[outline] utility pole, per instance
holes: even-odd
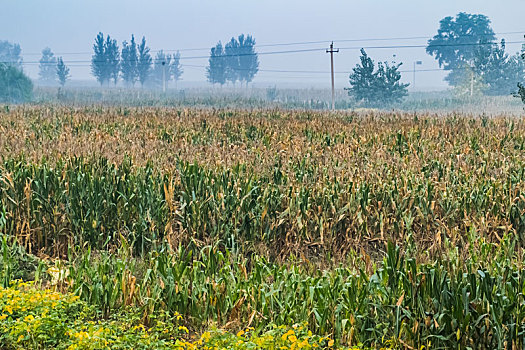
[[[166,62],[164,61],[162,62],[163,74],[163,93],[167,92],[166,91],[166,71],[165,73],[166,66]]]
[[[328,53],[330,53],[331,57],[331,77],[332,97],[332,111],[335,110],[335,94],[334,75],[334,66],[333,53],[338,53],[339,51],[339,49],[335,49],[334,51],[333,45],[333,41],[330,45],[330,49],[325,51]]]

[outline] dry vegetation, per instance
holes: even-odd
[[[14,257],[31,252],[56,267],[55,287],[64,292],[73,292],[98,309],[102,319],[121,309],[134,308],[141,323],[152,328],[157,321],[168,322],[174,313],[183,314],[191,333],[199,333],[213,325],[235,331],[253,325],[259,333],[272,324],[283,325],[306,322],[313,333],[334,338],[336,345],[407,348],[512,348],[522,346],[525,330],[524,271],[522,267],[522,246],[525,241],[525,121],[511,116],[488,117],[367,112],[322,113],[310,111],[177,109],[161,108],[77,108],[24,106],[0,112],[0,225],[4,268],[0,273],[4,287],[15,277],[20,265],[36,263]]]
[[[18,181],[37,187],[31,173],[42,167],[49,167],[49,176],[75,172],[80,163],[106,159],[120,169],[131,159],[131,174],[139,173],[146,167],[152,171],[144,186],[158,198],[157,203],[169,204],[155,223],[156,237],[190,235],[206,242],[206,237],[224,234],[213,229],[222,223],[237,236],[251,237],[251,241],[268,243],[272,251],[307,253],[309,247],[343,254],[355,248],[382,249],[386,241],[415,244],[421,249],[439,249],[446,242],[461,248],[467,245],[468,234],[474,229],[477,236],[495,243],[508,234],[521,237],[525,229],[523,214],[525,124],[521,119],[510,117],[480,118],[456,115],[439,116],[412,114],[392,114],[372,112],[368,114],[271,111],[229,111],[154,109],[82,109],[22,107],[0,116],[0,154],[5,162],[23,157],[23,162],[3,167],[4,178],[9,179],[28,162],[36,165],[23,173]],[[24,193],[16,193],[21,203],[2,200],[19,213],[8,217],[21,235],[36,235],[42,221],[56,221],[60,228],[72,232],[70,214],[59,202],[54,214],[43,212],[35,195],[27,203]],[[58,196],[54,201],[70,202],[72,183],[58,181],[55,188],[45,188],[39,196]],[[1,185],[4,191],[10,191],[10,182],[4,180]],[[113,198],[115,208],[127,198]],[[187,210],[198,205],[199,213]],[[40,249],[52,242],[40,242]],[[90,210],[90,203],[84,203],[86,212]],[[35,215],[46,216],[36,221]],[[20,226],[29,232],[20,232]],[[117,226],[107,223],[106,228]],[[153,212],[160,208],[148,208]]]

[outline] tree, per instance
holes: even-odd
[[[220,84],[221,86],[226,83],[227,75],[226,71],[227,65],[225,56],[225,52],[221,42],[219,41],[215,47],[211,48],[210,53],[208,64],[206,71],[207,80],[212,84]]]
[[[104,36],[102,32],[99,32],[95,38],[95,42],[93,46],[94,53],[92,57],[91,64],[91,69],[92,73],[100,84],[101,86],[107,81],[109,81],[109,75],[106,62]]]
[[[64,63],[62,57],[59,57],[58,60],[56,67],[56,75],[59,82],[62,87],[63,87],[70,76],[70,70]]]
[[[99,32],[95,39],[95,42],[93,46],[94,53],[92,57],[91,64],[92,73],[96,78],[98,82],[102,85],[106,83],[108,84],[112,78],[116,84],[118,76],[120,60],[119,59],[120,55],[118,46],[116,40],[112,39],[108,34],[105,41],[104,36],[102,32]]]
[[[357,64],[352,73],[349,77],[350,87],[346,89],[351,97],[352,95],[356,100],[361,101],[370,106],[380,106],[400,102],[407,94],[407,88],[409,84],[400,83],[401,76],[399,69],[402,63],[390,65],[388,62],[379,62],[376,71],[374,62],[366,53],[364,49],[361,49],[360,64]]]
[[[0,41],[0,62],[11,65],[20,70],[22,70],[22,64],[21,49],[19,44],[14,44],[7,41]]]
[[[16,65],[10,64],[0,63],[0,101],[14,103],[24,102],[30,100],[32,96],[33,86],[31,79],[24,74]]]
[[[240,79],[240,75],[241,69],[239,57],[240,51],[240,45],[238,40],[234,38],[230,38],[232,39],[225,45],[225,56],[224,54],[226,65],[226,80],[231,82],[235,86],[236,81]]]
[[[516,84],[523,76],[523,71],[522,62],[519,57],[519,55],[511,56],[505,52],[505,40],[501,40],[500,46],[496,44],[486,45],[482,45],[478,48],[473,61],[473,70],[476,75],[480,77],[484,85],[484,93],[488,95],[509,95],[514,91]]]
[[[52,85],[56,83],[56,67],[57,61],[53,53],[49,47],[47,47],[42,50],[42,56],[39,62],[39,77],[41,82],[48,85]]]
[[[170,67],[170,74],[176,84],[180,80],[183,73],[183,70],[180,61],[180,52],[177,51],[172,57],[172,59],[169,69]]]
[[[144,36],[138,48],[138,78],[140,82],[142,87],[149,77],[151,72],[152,60],[150,53],[150,49],[146,45],[146,41]]]
[[[110,79],[114,79],[113,80],[115,86],[117,84],[120,70],[120,54],[118,45],[116,39],[111,39],[108,34],[105,44],[105,57],[107,64],[108,84]]]
[[[518,91],[515,95],[516,97],[520,97],[523,103],[525,104],[525,85],[521,82],[517,82]],[[522,68],[521,67],[521,72],[522,76],[520,80],[523,81],[525,80],[525,43],[522,47],[521,59],[520,63]]]
[[[521,84],[523,83],[519,83],[517,84],[518,88],[518,91],[515,96],[518,97],[520,97],[523,103],[525,104],[525,85]]]
[[[255,39],[250,35],[245,36],[242,34],[238,37],[239,47],[239,57],[238,57],[240,69],[238,73],[239,79],[241,83],[244,81],[246,85],[251,82],[257,73],[259,65],[258,56],[255,50]]]
[[[167,84],[170,79],[171,74],[170,70],[170,66],[172,58],[171,54],[166,54],[161,50],[157,52],[154,61],[154,63],[151,75],[153,83],[158,87],[162,87],[164,82],[167,86]]]
[[[138,69],[137,71],[138,60],[137,47],[135,42],[134,35],[132,35],[131,40],[129,44],[125,41],[123,43],[122,51],[121,70],[123,79],[128,86],[133,86],[137,80],[138,76]]]
[[[490,25],[490,21],[487,16],[479,14],[471,14],[460,12],[455,18],[450,16],[443,18],[440,22],[440,26],[436,35],[428,41],[428,45],[426,49],[427,53],[434,56],[438,61],[439,65],[450,72],[445,79],[450,85],[454,86],[460,83],[464,79],[465,69],[464,71],[465,64],[471,66],[476,55],[478,45],[489,45],[495,41],[495,34]]]

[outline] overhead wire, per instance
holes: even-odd
[[[375,45],[371,45],[344,47],[339,47],[340,50],[379,49],[406,49],[436,47],[446,47],[477,46],[494,45],[494,42],[479,42],[475,43],[439,44],[430,45],[426,44]],[[251,53],[230,54],[220,56],[221,58],[251,56],[255,55],[259,56],[270,55],[290,54],[325,51],[325,48],[312,47],[312,48],[267,51]],[[329,71],[315,70],[298,70],[276,69],[260,69],[257,71],[262,73],[293,74],[300,74],[299,78],[308,78],[303,74],[326,74],[330,73]],[[380,41],[383,40],[407,40],[429,38],[421,36],[414,36],[412,37],[384,38],[356,39],[351,39],[339,40],[336,42]],[[88,67],[95,63],[101,63],[92,59],[90,60],[63,60],[69,67]],[[326,43],[328,41],[304,41],[302,42],[297,42],[256,45],[258,47],[283,46]],[[444,71],[444,68],[433,68],[434,69],[399,70],[400,73],[414,72],[425,72]],[[198,56],[181,56],[180,60],[186,60],[209,59],[210,55],[202,55]],[[39,61],[22,61],[21,65],[46,65],[47,63],[43,63]],[[207,66],[189,64],[181,64],[182,67],[205,69]],[[524,40],[518,41],[507,41],[506,44],[525,44]],[[336,71],[335,74],[347,74],[352,73],[352,71]],[[513,31],[513,32],[498,33],[501,34],[516,34],[524,32]],[[242,71],[246,69],[238,68],[234,70]],[[12,63],[10,62],[0,62],[1,63]],[[81,54],[79,53],[69,53],[72,54]],[[56,63],[48,63],[54,65]],[[279,77],[285,78],[283,75]]]
[[[433,37],[429,36],[408,36],[406,37],[395,37],[373,38],[356,38],[348,39],[328,40],[306,41],[289,42],[279,43],[265,43],[255,45],[258,47],[268,47],[291,46],[319,44],[324,44],[332,42],[356,42],[379,41],[407,40],[430,39]],[[202,47],[200,48],[189,48],[167,49],[151,50],[149,51],[155,53],[161,51],[166,52],[205,51],[209,51],[210,47]],[[79,55],[83,54],[85,55],[92,54],[92,52],[59,52],[54,55]],[[525,30],[517,31],[499,32],[493,34],[496,35],[525,34]],[[25,53],[26,56],[41,55],[41,53]],[[455,38],[467,37],[471,35],[459,35]],[[492,34],[481,35],[484,36],[491,36]]]

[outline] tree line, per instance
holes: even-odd
[[[144,36],[138,44],[132,34],[130,41],[123,41],[121,51],[119,48],[117,41],[108,35],[104,39],[104,35],[101,31],[96,37],[93,47],[94,52],[91,61],[91,72],[101,86],[113,83],[115,86],[121,77],[126,86],[133,87],[138,81],[143,88],[147,83],[157,86],[161,86],[172,80],[176,82],[180,80],[183,73],[183,71],[180,61],[180,53],[167,54],[162,50],[158,51],[154,59],[152,57]]]
[[[496,34],[491,27],[489,18],[481,14],[470,14],[462,12],[453,17],[449,16],[444,18],[440,21],[437,34],[427,42],[426,52],[434,57],[441,68],[448,72],[445,79],[457,97],[471,97],[475,95],[483,95],[500,96],[513,94],[522,98],[525,104],[525,88],[522,84],[525,80],[525,44],[522,51],[512,55],[506,52],[506,40],[496,41]],[[384,106],[399,102],[408,94],[408,83],[401,83],[400,63],[379,62],[376,67],[375,63],[362,48],[360,62],[356,65],[349,77],[350,87],[346,89],[355,100],[367,106],[378,107]]]
[[[508,54],[506,41],[502,39],[498,42],[489,17],[479,14],[470,14],[461,12],[454,17],[450,16],[443,18],[439,23],[437,34],[428,41],[425,51],[436,59],[440,67],[448,72],[445,80],[457,96],[492,95],[506,95],[513,94],[525,100],[525,44],[520,53]],[[90,71],[101,85],[117,84],[121,79],[127,87],[136,85],[165,86],[170,81],[179,81],[183,73],[180,53],[169,54],[160,49],[153,58],[144,36],[138,43],[133,35],[119,47],[116,39],[99,32],[94,40]],[[397,103],[407,96],[409,84],[401,82],[400,62],[374,62],[362,48],[360,61],[350,73],[348,93],[359,103],[369,106],[384,106]],[[260,70],[255,38],[250,35],[241,34],[237,37],[232,37],[224,46],[221,41],[210,49],[206,71],[207,81],[214,85],[235,84],[248,85]],[[0,40],[0,100],[26,100],[32,89],[32,82],[23,72],[20,45]],[[39,81],[45,84],[66,84],[70,76],[70,70],[61,57],[56,57],[50,48],[45,48],[40,59]]]
[[[47,47],[42,50],[42,56],[39,62],[39,78],[40,82],[46,85],[53,85],[58,82],[63,88],[70,76],[70,69],[65,64],[62,57],[57,58],[49,47]]]
[[[209,83],[223,85],[229,82],[233,85],[238,81],[242,84],[246,85],[253,80],[259,69],[259,62],[257,53],[255,50],[255,39],[250,35],[240,34],[237,39],[233,37],[223,46],[220,40],[211,50],[207,68],[206,69],[206,76]]]

